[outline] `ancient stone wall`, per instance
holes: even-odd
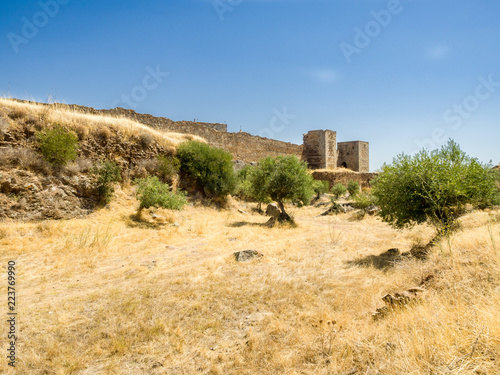
[[[313,171],[312,173],[314,180],[324,180],[329,182],[330,188],[338,183],[344,184],[346,187],[350,180],[358,182],[362,188],[366,188],[371,187],[371,183],[378,174],[376,173],[360,173],[349,171]]]
[[[236,161],[243,163],[249,163],[256,162],[265,156],[296,155],[306,161],[311,169],[332,169],[342,165],[354,171],[369,172],[369,147],[368,142],[355,141],[351,142],[341,142],[337,144],[335,131],[327,130],[321,130],[311,131],[304,135],[304,146],[256,136],[243,132],[233,133],[227,132],[227,124],[186,121],[175,121],[162,117],[156,117],[149,114],[141,114],[129,109],[117,108],[106,110],[99,110],[89,107],[74,105],[57,104],[56,107],[65,107],[82,112],[127,117],[157,129],[173,132],[196,135],[204,138],[210,145],[224,149],[231,153]]]
[[[214,127],[202,126],[198,123],[187,121],[175,121],[165,118],[136,113],[135,111],[117,108],[109,111],[101,111],[115,115],[119,115],[131,118],[137,121],[158,129],[174,132],[198,135],[206,140],[208,144],[225,150],[231,153],[235,160],[240,160],[246,163],[256,162],[266,156],[291,155],[297,155],[299,158],[302,153],[302,146],[286,142],[255,136],[245,132],[240,132],[234,133],[216,130]]]
[[[194,123],[200,126],[204,126],[207,127],[212,128],[221,132],[227,132],[227,124],[213,123],[200,122],[196,122]]]
[[[57,107],[61,107],[92,114],[98,114],[127,117],[154,128],[171,132],[197,135],[204,138],[210,145],[224,149],[232,154],[234,159],[246,163],[256,162],[266,156],[291,155],[296,155],[300,158],[302,151],[302,145],[298,145],[252,135],[244,132],[233,133],[227,132],[227,124],[210,123],[189,121],[176,121],[163,117],[156,117],[149,114],[141,114],[129,109],[119,108],[98,110],[90,107],[75,105],[69,105],[57,103]],[[23,102],[23,100],[17,100]]]

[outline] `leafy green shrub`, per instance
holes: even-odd
[[[251,181],[250,177],[255,167],[248,165],[244,165],[236,174],[236,182],[235,195],[243,199],[253,199],[251,189]]]
[[[178,192],[176,193],[172,192],[169,185],[160,181],[156,175],[144,178],[135,180],[137,187],[137,199],[140,201],[139,212],[143,209],[151,207],[160,207],[175,210],[182,210],[183,206],[187,203],[185,192]]]
[[[363,192],[356,195],[353,199],[354,201],[353,206],[358,209],[365,210],[369,207],[375,204],[375,198],[371,195],[365,192]]]
[[[290,201],[299,205],[305,205],[309,203],[314,193],[313,188],[313,178],[308,172],[306,163],[301,161],[295,156],[280,156],[276,157],[268,157],[260,161],[259,165],[251,176],[252,186],[252,190],[259,201],[263,202],[270,199],[277,202],[281,212],[281,221],[292,221],[289,215],[285,212],[284,205],[284,201]]]
[[[365,192],[361,192],[353,197],[354,202],[353,205],[356,208],[360,210],[360,211],[358,215],[359,218],[363,218],[366,214],[367,213],[367,209],[375,205],[375,199],[372,195]]]
[[[98,166],[92,168],[91,172],[95,177],[95,186],[99,199],[100,203],[104,205],[108,204],[111,200],[114,192],[113,183],[121,181],[121,168],[116,163],[108,161],[104,161]]]
[[[347,191],[349,192],[350,197],[354,197],[358,194],[360,190],[360,186],[359,183],[353,180],[349,180],[347,187]]]
[[[451,139],[447,144],[438,150],[428,151],[424,149],[412,157],[404,154],[398,155],[390,165],[384,164],[381,171],[375,181],[372,192],[377,201],[377,205],[381,208],[380,215],[382,219],[394,227],[400,229],[427,222],[434,226],[438,234],[443,234],[454,227],[458,218],[464,213],[466,204],[470,204],[476,207],[485,207],[499,203],[499,192],[496,184],[500,177],[498,171],[491,169],[491,166],[482,164],[475,158],[470,157]]]
[[[67,130],[59,125],[57,125],[50,129],[38,132],[36,135],[40,152],[48,162],[54,165],[60,166],[76,159],[78,146],[78,138],[76,134]]]
[[[261,210],[262,203],[271,203],[272,201],[267,188],[266,185],[270,179],[271,174],[273,169],[273,160],[275,159],[269,157],[264,159],[260,160],[259,165],[251,170],[249,174],[249,180],[250,184],[249,191],[250,197],[258,202],[258,206],[257,208],[260,212]]]
[[[157,166],[158,172],[160,179],[164,182],[171,182],[174,175],[178,173],[180,168],[180,162],[178,158],[174,157],[167,157],[162,155],[158,155],[156,161],[157,159]]]
[[[332,187],[331,191],[335,198],[336,199],[337,199],[341,196],[345,195],[347,191],[346,187],[342,184],[341,183],[337,183]]]
[[[329,192],[329,185],[328,181],[320,180],[314,180],[312,186],[313,189],[315,194],[316,194],[316,199],[318,199],[323,195]]]
[[[180,170],[194,180],[198,188],[204,192],[205,196],[212,197],[223,197],[234,192],[236,184],[236,180],[232,162],[232,156],[224,150],[212,147],[204,143],[193,141],[189,141],[181,144],[178,150],[178,157],[180,161]]]

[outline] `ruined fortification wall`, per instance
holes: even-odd
[[[255,136],[245,132],[232,133],[225,131],[220,131],[213,127],[204,126],[197,122],[185,121],[173,121],[169,119],[161,117],[156,117],[146,114],[139,114],[132,110],[128,110],[120,108],[110,110],[101,111],[114,115],[118,115],[128,117],[155,128],[174,132],[198,135],[204,138],[210,145],[224,149],[232,154],[234,159],[243,161],[247,163],[259,161],[263,157],[267,156],[290,155],[296,155],[300,157],[302,153],[302,146],[286,142]],[[221,125],[225,126],[225,124],[216,124]]]
[[[252,135],[244,132],[234,133],[227,132],[227,124],[197,122],[191,121],[174,121],[170,119],[162,117],[156,117],[149,114],[141,114],[129,109],[119,108],[99,110],[90,107],[75,105],[69,105],[57,103],[57,107],[63,107],[82,112],[93,114],[100,114],[126,117],[158,129],[173,132],[197,135],[206,139],[207,143],[215,147],[221,148],[231,153],[234,159],[247,163],[256,162],[266,156],[291,155],[296,155],[300,157],[302,153],[302,145],[298,145]]]
[[[349,171],[313,171],[312,173],[314,180],[324,180],[329,182],[330,188],[338,183],[344,184],[346,187],[350,179],[351,180],[358,182],[362,188],[371,187],[371,183],[374,178],[379,174],[375,173],[360,173]]]

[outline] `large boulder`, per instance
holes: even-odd
[[[276,203],[272,203],[268,205],[266,209],[266,215],[277,220],[279,217],[281,213],[281,212],[277,204]]]

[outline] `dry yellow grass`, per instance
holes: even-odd
[[[321,208],[290,209],[299,224],[297,228],[266,228],[264,216],[190,206],[181,212],[158,211],[155,219],[146,214],[146,222],[136,222],[132,217],[137,206],[131,191],[119,191],[110,208],[101,210],[84,219],[35,223],[0,223],[1,266],[15,258],[18,268],[17,285],[19,312],[18,373],[32,374],[500,374],[500,265],[500,229],[498,212],[476,212],[464,217],[461,231],[437,246],[427,262],[408,261],[387,269],[357,266],[351,262],[396,247],[405,252],[415,243],[430,239],[433,231],[423,226],[404,232],[395,231],[371,216],[359,221],[348,214],[335,217],[316,217]],[[382,304],[381,298],[385,293],[401,291],[417,285],[427,275],[434,275],[434,280],[417,304],[391,314],[375,323],[369,314]],[[237,264],[230,254],[243,249],[256,249],[266,255],[260,260]],[[4,358],[0,363],[0,372],[11,373]]]
[[[6,98],[0,98],[0,107],[4,107],[16,111],[20,111],[37,118],[42,118],[44,123],[57,123],[70,129],[74,130],[78,133],[84,132],[89,133],[97,133],[110,129],[117,131],[126,136],[136,136],[142,134],[150,135],[154,139],[162,146],[171,147],[176,147],[182,142],[188,140],[195,140],[204,142],[203,138],[193,135],[176,133],[159,131],[140,123],[124,117],[116,117],[90,114],[72,110],[57,105],[57,103],[50,106],[46,106],[35,103],[20,102]]]

